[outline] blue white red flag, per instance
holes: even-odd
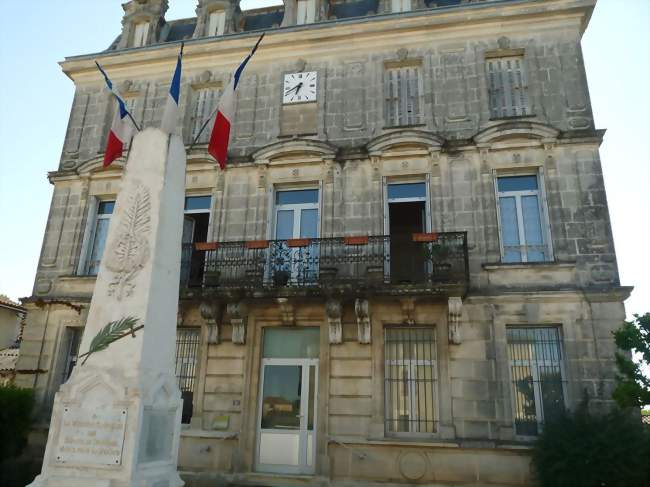
[[[116,159],[122,156],[123,149],[124,145],[129,141],[133,134],[134,125],[127,109],[124,101],[119,93],[106,73],[96,61],[95,63],[102,74],[108,88],[114,96],[118,104],[118,109],[115,114],[108,137],[104,156],[103,167],[107,167]]]
[[[171,83],[162,119],[161,128],[164,132],[171,134],[175,132],[176,127],[179,116],[179,102],[182,62],[183,48],[184,44],[182,42],[175,70]]]
[[[250,53],[239,66],[236,70],[229,84],[224,91],[220,99],[215,121],[208,146],[208,151],[218,162],[222,170],[226,168],[227,155],[231,126],[234,121],[234,113],[235,92],[245,67],[248,62],[254,54],[263,38],[263,33]]]

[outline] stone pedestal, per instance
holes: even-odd
[[[116,203],[80,349],[81,354],[89,350],[93,338],[109,323],[133,316],[143,328],[90,355],[84,364],[81,358],[67,382],[56,395],[42,471],[31,486],[177,487],[183,484],[176,470],[182,403],[174,372],[174,366],[186,160],[184,146],[179,136],[169,136],[157,129],[149,128],[138,134],[134,139]]]

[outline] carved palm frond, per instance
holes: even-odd
[[[106,349],[109,345],[129,332],[134,332],[138,322],[138,318],[131,316],[115,321],[109,322],[106,326],[102,328],[92,340],[88,352],[84,353],[85,357],[83,364],[91,354]]]

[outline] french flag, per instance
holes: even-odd
[[[254,54],[263,38],[265,34],[262,34],[250,53],[239,66],[236,70],[233,77],[221,96],[213,128],[208,146],[208,151],[218,162],[222,170],[225,169],[231,126],[233,122],[235,113],[234,114],[235,91],[237,87],[241,76],[248,62]]]
[[[179,114],[179,105],[180,87],[182,64],[182,58],[184,45],[182,42],[175,70],[171,83],[164,111],[161,125],[161,129],[168,134],[174,134]]]
[[[114,96],[118,104],[118,110],[115,115],[112,124],[108,137],[107,143],[104,156],[103,167],[107,167],[116,159],[122,156],[124,144],[128,142],[133,134],[134,122],[130,114],[127,109],[124,101],[104,70],[102,68],[97,61],[94,62],[103,76],[108,88]]]

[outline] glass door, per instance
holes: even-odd
[[[276,285],[301,284],[312,282],[317,278],[318,262],[318,243],[312,241],[307,245],[290,245],[286,240],[301,239],[318,239],[319,215],[317,189],[302,189],[304,190],[276,191],[274,223],[275,239],[279,240],[271,250],[271,278]]]
[[[262,364],[261,391],[258,430],[257,459],[257,470],[276,473],[309,474],[315,471],[315,424],[317,395],[318,359],[286,359],[264,358]]]

